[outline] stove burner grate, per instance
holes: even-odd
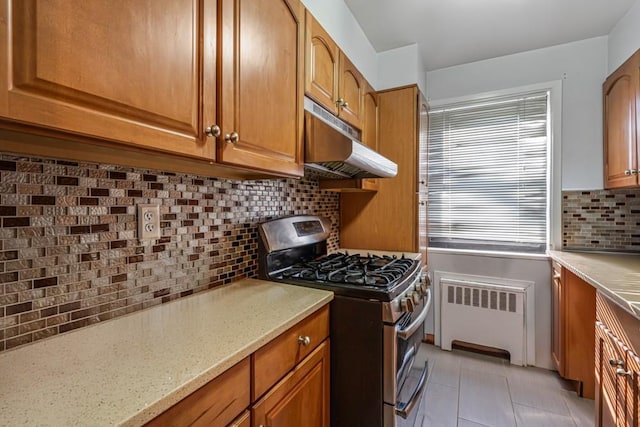
[[[298,279],[367,286],[386,288],[398,282],[412,267],[415,261],[404,257],[367,255],[363,256],[359,254],[351,255],[347,253],[334,253],[312,261],[295,264],[288,269],[282,272],[282,277],[289,279]]]

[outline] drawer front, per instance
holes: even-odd
[[[252,401],[256,400],[308,355],[323,341],[329,336],[329,306],[327,305],[294,326],[254,353],[252,357],[254,380],[252,391]]]
[[[199,426],[224,427],[233,421],[235,417],[248,407],[250,403],[249,389],[250,385],[250,365],[248,357],[176,404],[147,424],[147,426]]]
[[[248,410],[241,415],[232,422],[228,427],[250,427],[250,422],[251,420],[250,415],[250,411]]]

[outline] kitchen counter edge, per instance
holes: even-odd
[[[614,302],[637,319],[640,320],[640,255],[634,254],[595,252],[547,251],[550,258],[560,264],[607,296]]]

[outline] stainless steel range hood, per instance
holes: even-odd
[[[333,115],[309,98],[305,97],[304,103],[305,113],[305,169],[322,178],[330,179],[373,178],[391,178],[397,175],[397,167],[395,163],[359,142],[361,133]]]

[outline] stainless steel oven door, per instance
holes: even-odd
[[[415,307],[413,312],[409,312],[404,315],[394,324],[384,324],[384,365],[383,369],[384,389],[384,427],[398,427],[404,425],[404,419],[414,419],[413,413],[421,400],[427,380],[428,370],[427,362],[422,366],[417,366],[415,362],[424,334],[424,323],[431,306],[431,290],[429,289],[426,294]]]

